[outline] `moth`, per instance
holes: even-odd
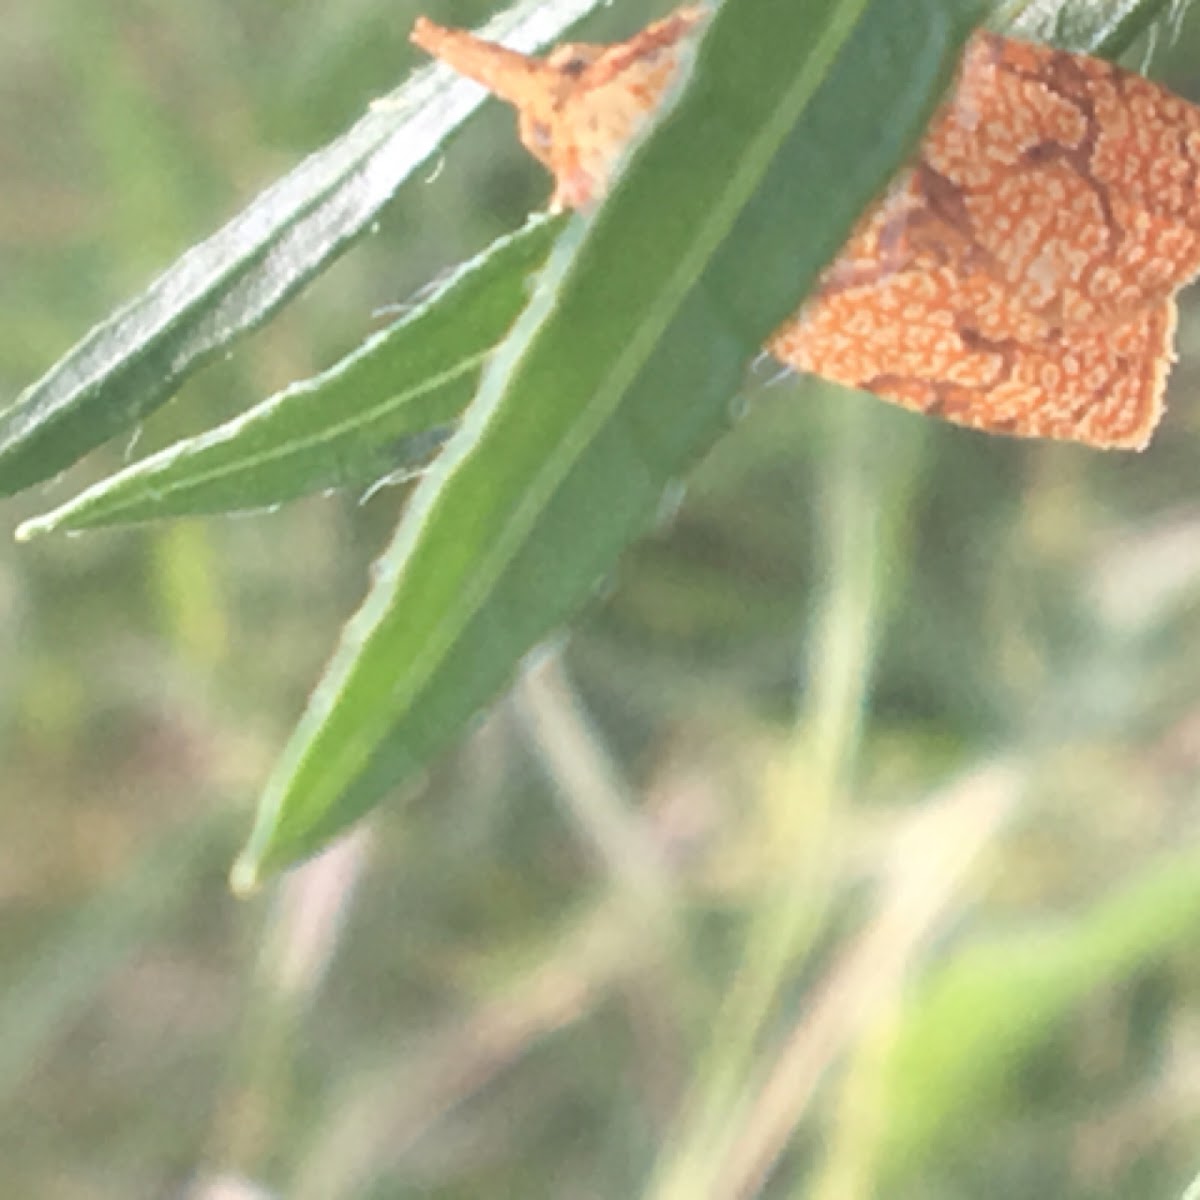
[[[769,338],[766,349],[785,365],[864,390],[909,409],[995,434],[1072,440],[1092,447],[1142,449],[1162,415],[1165,384],[1174,357],[1175,293],[1200,271],[1200,110],[1155,83],[1105,61],[979,31],[968,43],[957,79],[912,160],[860,222],[805,304]],[[527,56],[420,17],[411,36],[415,44],[516,107],[520,141],[555,177],[551,207],[585,209],[600,200],[624,152],[681,72],[687,41],[699,35],[708,10],[687,5],[619,44],[564,43],[545,57]]]

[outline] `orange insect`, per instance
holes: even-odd
[[[1152,82],[1106,62],[979,32],[968,45],[956,86],[940,111],[913,161],[862,220],[805,305],[767,341],[769,352],[789,366],[864,390],[913,410],[994,433],[1076,440],[1095,447],[1143,448],[1159,420],[1173,349],[1176,291],[1200,271],[1200,110]],[[539,60],[419,18],[412,35],[415,43],[515,106],[522,143],[555,175],[554,207],[586,207],[602,195],[625,147],[681,69],[681,45],[707,18],[706,10],[686,6],[616,46],[566,44]]]

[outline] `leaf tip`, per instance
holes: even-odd
[[[254,853],[250,846],[246,848],[234,862],[229,875],[229,887],[234,896],[240,899],[247,899],[258,891],[262,884],[261,861],[258,855]]]
[[[51,531],[55,525],[45,517],[38,517],[24,521],[17,527],[14,533],[14,540],[20,543],[26,543],[41,535]]]

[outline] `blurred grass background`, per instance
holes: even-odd
[[[1200,322],[1187,294],[1166,423],[1141,457],[990,439],[903,415],[869,399],[757,369],[745,414],[585,616],[414,794],[269,895],[234,903],[224,877],[260,785],[404,501],[401,491],[315,500],[269,514],[13,545],[15,524],[134,455],[209,424],[354,347],[385,307],[517,224],[550,190],[517,146],[509,115],[493,105],[455,143],[435,176],[403,193],[379,230],[250,344],[200,377],[130,445],[109,446],[56,486],[6,504],[0,519],[0,1154],[5,1195],[60,1199],[159,1196],[371,1197],[780,1197],[1178,1197],[1200,1164],[1200,497]],[[405,38],[418,7],[407,0],[271,3],[260,0],[8,0],[0,65],[0,398],[11,398],[92,324],[299,158],[337,132],[417,61]],[[1200,101],[1200,12],[1148,58],[1154,75]],[[628,33],[652,13],[617,4],[585,30],[599,40]],[[489,6],[448,0],[429,15],[472,25]]]

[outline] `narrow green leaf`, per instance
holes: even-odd
[[[588,597],[627,544],[652,521],[664,489],[721,432],[745,365],[769,332],[794,309],[923,130],[969,30],[975,7],[945,0],[739,0],[721,7],[702,46],[689,89],[641,149],[591,227],[576,223],[555,250],[531,306],[485,373],[479,397],[443,458],[422,482],[374,581],[266,790],[253,836],[233,875],[238,888],[317,849],[458,736],[473,714],[502,688],[524,656]]]
[[[1124,52],[1133,42],[1178,5],[1178,0],[1042,0],[1033,0],[1020,7],[1020,11],[1008,24],[1013,35],[1033,40],[1049,42],[1075,52],[1089,53],[1112,58]]]
[[[0,496],[9,495],[54,475],[115,434],[131,426],[167,401],[190,374],[246,333],[265,322],[348,247],[368,233],[385,203],[481,103],[482,90],[433,65],[379,102],[347,132],[273,185],[210,239],[192,248],[135,300],[93,330],[0,416]],[[598,4],[598,0],[525,0],[485,31],[521,49],[533,49],[552,40]]]
[[[1163,859],[1068,925],[969,944],[937,970],[910,998],[896,1033],[887,1080],[890,1096],[882,1169],[887,1178],[907,1174],[946,1149],[947,1141],[967,1126],[986,1126],[1014,1078],[1045,1038],[1090,994],[1178,947],[1193,945],[1200,927],[1200,859],[1194,853]]]
[[[23,524],[16,534],[21,541],[53,530],[75,530],[175,516],[265,508],[326,488],[367,485],[387,474],[420,466],[443,439],[439,432],[456,422],[475,391],[484,360],[519,315],[528,299],[530,273],[543,263],[566,218],[542,216],[462,267],[431,297],[328,371],[292,386],[222,426],[169,447],[104,480],[57,509]]]

